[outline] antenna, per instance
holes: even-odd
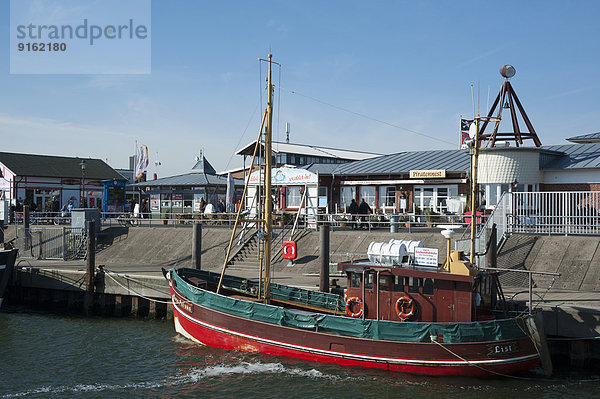
[[[286,122],[286,143],[289,143],[290,124],[289,122]]]

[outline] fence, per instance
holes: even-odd
[[[17,229],[17,246],[20,250],[19,254],[22,258],[45,259],[58,259],[63,260],[84,258],[86,254],[86,234],[84,230],[79,228],[63,227],[34,227],[26,228],[22,227]]]
[[[509,234],[567,235],[600,235],[600,216],[597,210],[600,206],[600,192],[593,191],[585,192],[517,192],[513,193],[505,192],[484,225],[478,228],[475,244],[475,251],[479,253],[484,252],[486,243],[486,232],[495,223],[497,227],[497,245]],[[466,237],[471,231],[466,231],[462,238],[455,241],[455,249],[470,253],[470,240]],[[485,256],[479,256],[478,265],[482,267],[485,263]]]

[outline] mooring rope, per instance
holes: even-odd
[[[142,295],[129,287],[126,287],[120,283],[117,279],[112,276],[111,277],[111,273],[105,273],[108,277],[112,279],[116,284],[127,290],[135,295],[147,300],[156,302],[161,303],[170,304],[173,302],[169,301],[164,301],[157,299],[147,297],[143,295]]]
[[[156,284],[154,284],[139,280],[133,278],[128,275],[111,271],[107,269],[104,267],[99,267],[101,270],[108,274],[113,274],[113,275],[121,277],[130,281],[134,282],[152,289],[156,291],[164,294],[165,292],[159,289],[154,288],[152,287],[157,287],[162,289],[165,287],[164,286]]]

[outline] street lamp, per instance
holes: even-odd
[[[82,160],[80,163],[82,176],[82,180],[81,184],[82,188],[81,199],[82,207],[87,207],[86,203],[85,192],[85,187],[84,183],[85,177],[85,173],[86,165],[85,160]]]

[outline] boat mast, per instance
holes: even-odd
[[[270,298],[270,271],[271,249],[272,227],[272,208],[271,185],[272,151],[272,125],[273,113],[272,98],[273,94],[272,73],[272,54],[268,54],[268,61],[269,65],[268,72],[267,99],[267,112],[265,136],[265,149],[264,153],[265,159],[265,173],[264,186],[265,190],[264,213],[264,230],[265,234],[264,239],[264,293],[265,303],[268,303]]]
[[[477,198],[478,194],[477,175],[477,169],[479,150],[479,122],[480,118],[479,115],[474,118],[475,128],[475,132],[472,143],[471,160],[471,228],[470,251],[470,264],[475,265],[475,243],[476,233],[477,205],[478,203]]]

